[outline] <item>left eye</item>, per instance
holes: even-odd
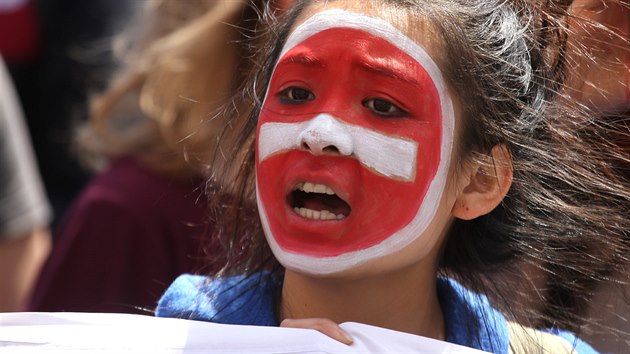
[[[288,104],[298,104],[307,102],[312,101],[315,97],[313,93],[309,90],[305,88],[299,87],[290,87],[280,92],[279,96],[282,102]]]
[[[383,117],[394,118],[405,117],[408,113],[394,104],[386,100],[382,99],[374,98],[363,101],[363,105],[376,114]]]

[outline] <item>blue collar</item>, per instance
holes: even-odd
[[[226,324],[270,326],[278,326],[275,300],[282,284],[273,280],[269,273],[256,273],[248,277],[242,276],[224,277],[212,279],[203,276],[193,275],[181,275],[173,282],[159,301],[156,310],[156,317],[172,317]]]
[[[491,306],[486,296],[475,293],[465,288],[453,279],[439,277],[437,284],[438,293],[446,325],[446,341],[452,343],[470,347],[481,350],[496,353],[507,353],[509,344],[509,333],[506,321],[503,315]]]
[[[276,307],[276,300],[282,283],[273,279],[269,273],[256,273],[248,277],[239,276],[211,279],[201,276],[183,275],[176,279],[159,301],[155,314],[160,317],[173,317],[227,324],[278,326]],[[495,353],[507,353],[509,338],[506,320],[499,312],[492,308],[485,296],[473,293],[454,280],[447,278],[438,278],[438,293],[446,324],[446,341],[457,344]]]

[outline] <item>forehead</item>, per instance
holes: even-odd
[[[408,58],[422,66],[437,87],[438,91],[444,92],[448,91],[440,68],[432,58],[433,37],[428,30],[419,42],[411,38],[404,31],[382,18],[372,16],[366,13],[352,12],[339,8],[327,8],[320,5],[304,13],[291,32],[279,57],[281,62],[290,51],[291,56],[297,54],[295,59],[302,62],[312,60],[307,53],[295,53],[294,48],[315,36],[322,33],[337,29],[345,29],[347,38],[355,40],[350,42],[349,47],[363,47],[365,53],[372,57],[373,61],[378,61],[378,55],[386,56],[388,45],[403,53]],[[335,48],[341,41],[339,37],[336,41],[317,43],[320,51],[328,47]],[[380,45],[375,42],[371,44],[369,38],[376,37],[387,43],[387,46]],[[356,35],[359,32],[364,32],[367,36]],[[432,48],[425,48],[425,42]],[[419,33],[421,28],[413,32]]]
[[[364,0],[360,1],[352,0],[332,0],[318,1],[316,0],[306,7],[297,18],[292,27],[291,33],[293,32],[312,17],[322,12],[330,13],[331,10],[349,13],[362,16],[365,18],[371,18],[383,22],[396,29],[410,40],[420,45],[440,64],[442,64],[441,55],[443,51],[443,41],[436,31],[434,26],[429,19],[428,15],[419,14],[417,10],[412,12],[407,10],[402,6],[383,4],[383,1],[377,0]],[[351,21],[347,24],[352,27],[361,29],[360,22],[364,20]],[[330,17],[327,21],[325,20],[321,22],[330,22],[336,20]]]
[[[338,72],[344,65],[348,65],[364,73],[387,77],[394,79],[400,84],[409,84],[417,88],[425,87],[431,84],[431,79],[424,70],[422,60],[418,61],[400,48],[393,45],[386,40],[364,31],[350,28],[330,28],[317,33],[304,40],[295,47],[289,48],[280,60],[277,69],[282,75],[291,66],[295,65],[316,70],[336,69]]]

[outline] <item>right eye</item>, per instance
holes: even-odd
[[[308,90],[304,88],[298,87],[290,87],[280,92],[279,97],[282,102],[288,104],[297,104],[302,103],[313,100],[315,97],[313,93]]]
[[[394,104],[389,101],[384,99],[373,98],[364,101],[363,105],[369,109],[377,115],[381,117],[388,118],[398,118],[407,117],[408,113]]]

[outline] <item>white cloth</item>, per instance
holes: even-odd
[[[356,323],[344,323],[340,326],[353,337],[354,343],[348,347],[314,330],[288,328],[226,325],[188,320],[124,314],[78,313],[0,313],[0,354],[38,353],[42,354],[61,353],[146,353],[160,354],[185,353],[250,353],[254,354],[287,353],[439,353],[483,353],[476,350],[432,339]]]

